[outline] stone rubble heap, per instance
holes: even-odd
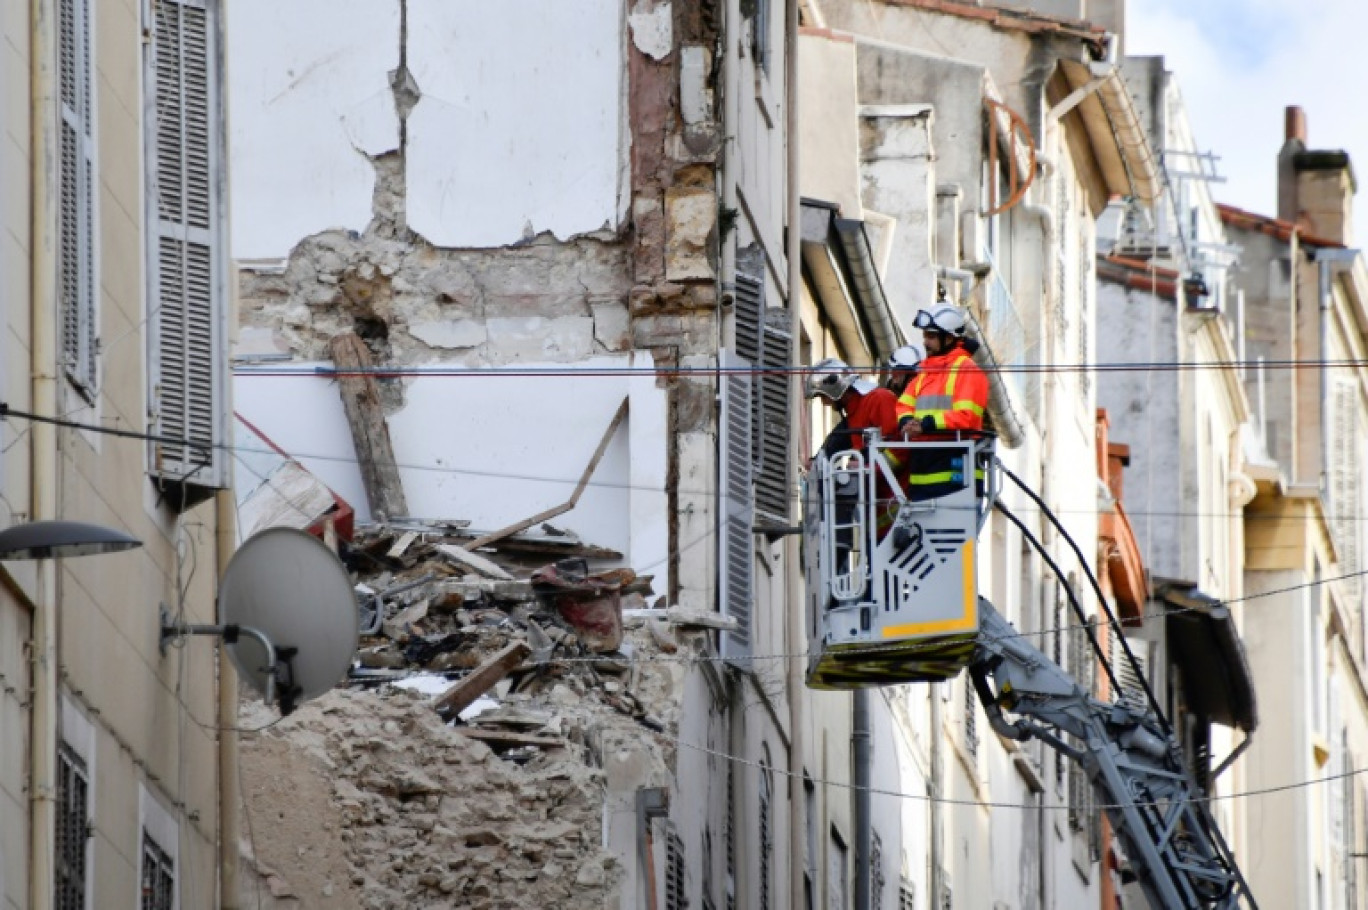
[[[622,878],[616,859],[601,848],[605,809],[605,766],[616,748],[647,744],[661,781],[668,779],[685,656],[708,648],[701,618],[644,606],[648,587],[624,569],[590,576],[581,555],[598,555],[572,540],[549,543],[535,535],[500,543],[493,553],[461,549],[459,528],[362,528],[343,555],[358,584],[365,635],[349,681],[255,735],[241,737],[245,803],[243,900],[247,906],[345,908],[602,908]],[[445,716],[437,710],[452,689],[478,682],[478,692],[457,693],[462,709]],[[253,704],[241,726],[252,729],[273,718],[272,712]],[[599,583],[568,609],[563,594],[585,588],[585,579]],[[617,637],[603,631],[605,618],[617,617]],[[576,554],[546,566],[546,552]]]

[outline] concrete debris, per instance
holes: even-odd
[[[600,908],[620,900],[621,860],[602,848],[602,826],[613,786],[609,765],[625,748],[640,756],[642,778],[660,786],[668,781],[688,655],[708,651],[705,623],[685,622],[665,609],[643,609],[651,584],[628,569],[593,570],[583,557],[546,564],[547,548],[585,548],[584,542],[550,528],[536,530],[537,546],[524,550],[512,537],[477,555],[460,546],[479,534],[456,523],[419,524],[409,520],[399,525],[361,526],[341,554],[372,617],[347,686],[326,694],[243,743],[244,795],[254,837],[250,863],[243,863],[244,895],[298,908],[511,908],[529,906]],[[635,619],[624,625],[622,607],[629,606]],[[264,725],[249,716],[243,726]]]

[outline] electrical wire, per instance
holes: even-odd
[[[795,780],[801,780],[847,790],[867,792],[871,794],[924,803],[995,809],[1043,810],[1054,811],[1076,811],[1078,807],[1067,804],[1038,802],[1022,803],[1003,801],[968,799],[927,795],[877,787],[859,787],[852,783],[827,778],[813,777],[772,766],[764,765],[757,761],[689,742],[681,738],[675,737],[668,739],[677,746],[741,765],[770,771]],[[1185,804],[1208,804],[1212,802],[1249,799],[1302,789],[1368,774],[1367,767],[1295,782],[1222,794],[1210,794],[1187,800],[1141,801],[1118,803],[1093,803],[1091,808],[1104,810],[1134,808],[1164,808]]]
[[[207,443],[186,438],[149,433],[40,415],[14,409],[0,401],[0,420],[11,418],[47,423],[65,428],[119,437],[231,454],[257,478],[265,481],[266,477],[243,461],[244,456],[263,455],[299,462],[309,461],[350,465],[359,465],[358,457],[325,453],[294,452],[286,454],[271,448],[223,443]],[[556,477],[491,469],[468,468],[410,462],[396,462],[396,468],[455,476],[574,486],[578,481],[578,477]],[[1212,512],[1200,510],[1127,510],[1126,514],[1131,517],[1155,516],[1160,517],[1237,518],[1247,521],[1288,521],[1289,516],[1254,512]],[[614,481],[598,481],[591,479],[585,483],[587,488],[663,494],[667,491],[661,486]],[[1292,517],[1305,521],[1368,521],[1368,513],[1328,513]],[[1055,509],[1060,514],[1097,515],[1093,509]],[[689,495],[702,495],[714,492],[677,487],[677,492]],[[1024,507],[1017,506],[1015,511],[1022,512]],[[1032,505],[1025,510],[1036,511]]]
[[[320,378],[327,379],[365,377],[379,379],[432,378],[603,378],[627,376],[647,376],[657,378],[713,378],[728,375],[775,376],[811,376],[820,371],[814,365],[774,366],[599,366],[587,367],[567,364],[542,366],[463,366],[441,365],[381,366],[340,369],[330,366],[235,366],[232,373],[239,378]],[[1000,364],[984,371],[1010,375],[1103,373],[1224,371],[1328,369],[1368,369],[1368,359],[1340,358],[1336,359],[1231,360],[1227,361],[1125,361],[1042,364]],[[886,364],[850,364],[856,373],[871,374],[885,371]]]

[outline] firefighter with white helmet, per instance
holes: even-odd
[[[926,356],[924,346],[919,342],[912,341],[893,351],[888,360],[888,377],[884,385],[896,396],[901,396],[915,375],[922,361]]]
[[[901,436],[906,439],[959,431],[981,431],[989,393],[987,377],[970,356],[978,344],[965,337],[966,319],[963,310],[951,303],[942,302],[916,314],[912,325],[921,330],[927,356],[921,363],[919,371],[899,398],[897,411]],[[918,460],[910,466],[906,480],[909,497],[919,499],[937,496],[954,487],[954,471],[928,457]]]

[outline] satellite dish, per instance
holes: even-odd
[[[358,646],[359,611],[353,585],[337,556],[318,539],[301,530],[277,526],[254,534],[234,553],[220,581],[218,599],[220,619],[227,631],[240,626],[242,636],[225,632],[227,650],[242,676],[269,700],[277,694],[282,713],[288,714],[301,702],[319,696],[335,685],[348,671]],[[275,672],[271,673],[273,647]],[[264,636],[271,648],[261,643]]]

